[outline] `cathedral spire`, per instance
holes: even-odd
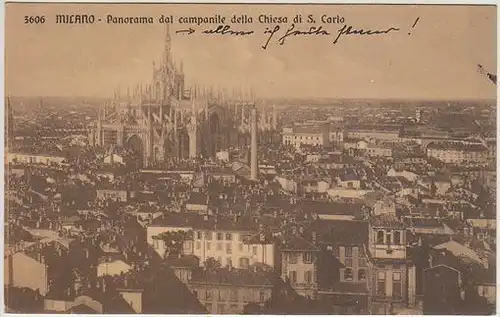
[[[166,68],[171,61],[171,39],[170,30],[170,26],[167,22],[165,30],[164,56],[164,67]]]

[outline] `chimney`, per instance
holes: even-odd
[[[257,160],[257,115],[255,105],[252,109],[251,116],[251,179],[253,180],[257,180],[258,178],[258,174],[257,167],[258,169]]]

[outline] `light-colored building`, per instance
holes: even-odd
[[[99,199],[108,200],[106,199],[111,199],[116,201],[125,202],[127,201],[127,191],[122,189],[97,189],[97,198]]]
[[[329,132],[328,125],[324,124],[318,124],[316,125],[296,125],[291,128],[284,128],[282,132],[282,141],[284,145],[291,145],[298,149],[302,146],[322,146],[330,144],[330,137]]]
[[[271,267],[275,267],[275,245],[266,237],[256,233],[257,231],[252,226],[252,224],[241,224],[235,221],[217,221],[213,218],[204,217],[196,215],[188,216],[181,214],[167,216],[163,219],[156,219],[152,224],[147,227],[147,241],[160,256],[164,257],[166,249],[162,240],[152,238],[164,232],[183,231],[192,231],[192,238],[184,241],[183,252],[184,255],[194,255],[198,257],[202,265],[209,258],[214,258],[223,266],[239,268],[245,268],[258,263],[262,263]]]
[[[487,147],[482,144],[467,144],[460,142],[433,142],[427,145],[427,156],[449,164],[464,164],[483,165],[487,164],[489,153]]]
[[[25,153],[7,153],[7,162],[10,163],[38,164],[43,164],[47,165],[54,164],[62,164],[67,163],[67,159],[64,157],[59,155],[45,154],[39,153],[35,154]]]
[[[299,236],[295,233],[291,237],[286,239],[284,244],[281,248],[282,270],[281,269],[282,278],[285,282],[289,282],[292,288],[300,295],[315,298],[317,294],[318,285],[317,278],[317,264],[316,266],[318,249],[315,245],[304,238]]]
[[[379,140],[392,141],[399,141],[399,127],[395,126],[396,127],[388,127],[387,129],[374,127],[373,129],[365,129],[361,128],[353,129],[348,130],[347,135],[350,138],[366,138]]]
[[[366,155],[370,157],[392,157],[392,149],[388,147],[382,145],[378,145],[370,143],[366,148]]]
[[[124,158],[117,154],[113,153],[106,156],[105,156],[103,160],[105,164],[124,164]]]
[[[101,258],[97,267],[97,276],[101,277],[105,275],[113,276],[123,274],[128,272],[133,268],[125,262],[125,257],[121,255],[105,256]]]
[[[377,313],[390,314],[392,309],[398,309],[410,307],[414,307],[415,303],[415,283],[416,275],[415,267],[408,260],[406,250],[406,225],[396,217],[393,213],[388,212],[376,215],[370,219],[369,246],[368,247],[373,265],[372,298],[372,313]]]
[[[214,271],[205,270],[193,275],[188,283],[188,287],[211,314],[243,314],[245,305],[252,303],[256,304],[262,307],[271,296],[273,287],[274,276],[272,272],[268,271],[258,271],[258,267],[252,267],[252,270],[230,269],[221,269]]]
[[[49,276],[48,267],[43,256],[39,253],[35,253],[17,252],[5,258],[4,279],[4,286],[12,286],[21,288],[25,287],[35,291],[39,291],[42,296],[46,295],[49,289]]]

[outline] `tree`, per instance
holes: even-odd
[[[204,262],[204,266],[207,270],[212,271],[216,271],[221,268],[221,264],[219,261],[212,257],[208,257]]]
[[[165,249],[165,258],[172,257],[178,257],[182,254],[184,242],[187,239],[192,235],[192,231],[170,231],[164,232],[158,235],[153,237],[153,239],[160,240],[164,241]]]

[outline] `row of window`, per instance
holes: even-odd
[[[293,139],[310,140],[320,140],[320,137],[318,136],[300,136],[294,135],[296,136],[284,136],[285,140]]]
[[[206,289],[204,293],[203,300],[209,301],[213,300],[214,293],[217,294],[217,301],[224,301],[228,300],[232,302],[236,302],[239,301],[239,295],[240,293],[238,289],[222,290],[216,290],[214,291],[210,289]],[[254,298],[250,295],[254,293],[245,289],[241,294],[243,302],[249,302],[254,301]],[[262,304],[266,299],[264,290],[259,290],[259,300]]]
[[[344,280],[347,281],[352,281],[354,280],[354,276],[353,269],[351,268],[346,268],[344,271]],[[367,277],[367,273],[366,269],[359,269],[357,273],[357,281],[361,282],[366,281]]]
[[[401,272],[393,272],[392,275],[392,298],[395,299],[401,299],[403,294],[402,293],[402,281]],[[380,296],[387,296],[386,284],[387,282],[386,276],[386,272],[380,271],[377,275],[377,295]]]
[[[296,264],[298,263],[298,259],[299,253],[291,252],[292,253],[288,253],[287,257],[289,265],[290,264]],[[307,264],[311,264],[312,262],[312,253],[308,252],[304,252],[306,253],[302,253],[302,259],[303,263]]]
[[[358,247],[354,246],[346,246],[344,247],[340,247],[340,249],[344,249],[344,257],[346,258],[353,257],[353,256],[355,253],[357,257],[360,258],[364,257],[364,255]]]
[[[396,231],[388,230],[378,230],[376,240],[377,244],[393,244],[402,245],[404,244],[402,232],[400,231],[394,230]]]
[[[243,252],[250,252],[250,245],[243,245],[243,243],[239,243],[238,246],[238,251]],[[232,244],[233,243],[226,243],[224,249],[227,254],[231,254],[233,253]],[[215,245],[216,247],[216,251],[223,251],[223,246],[225,245],[221,242],[217,242]],[[200,250],[202,247],[202,242],[197,240],[195,246],[196,250]],[[258,254],[258,250],[257,246],[252,246],[252,252],[253,256]],[[211,250],[211,242],[206,242],[206,250],[209,251]]]
[[[227,233],[217,232],[216,235],[216,240],[221,241],[225,240],[228,241],[232,241],[233,239],[233,234],[231,233]],[[214,232],[208,231],[207,231],[203,233],[203,235],[205,240],[212,240]],[[198,240],[202,240],[202,233],[201,231],[197,231],[195,235],[195,239]],[[239,234],[239,241],[242,242],[244,241],[245,237],[249,237],[246,235]]]
[[[305,284],[311,284],[315,282],[313,276],[313,272],[311,271],[305,271],[303,280]],[[288,276],[290,280],[291,284],[295,284],[298,282],[297,275],[297,271],[292,270],[288,272]]]
[[[345,258],[344,263],[345,266],[349,268],[352,268],[353,266],[353,259],[351,258]],[[366,267],[367,265],[366,259],[364,258],[358,258],[358,267]]]

